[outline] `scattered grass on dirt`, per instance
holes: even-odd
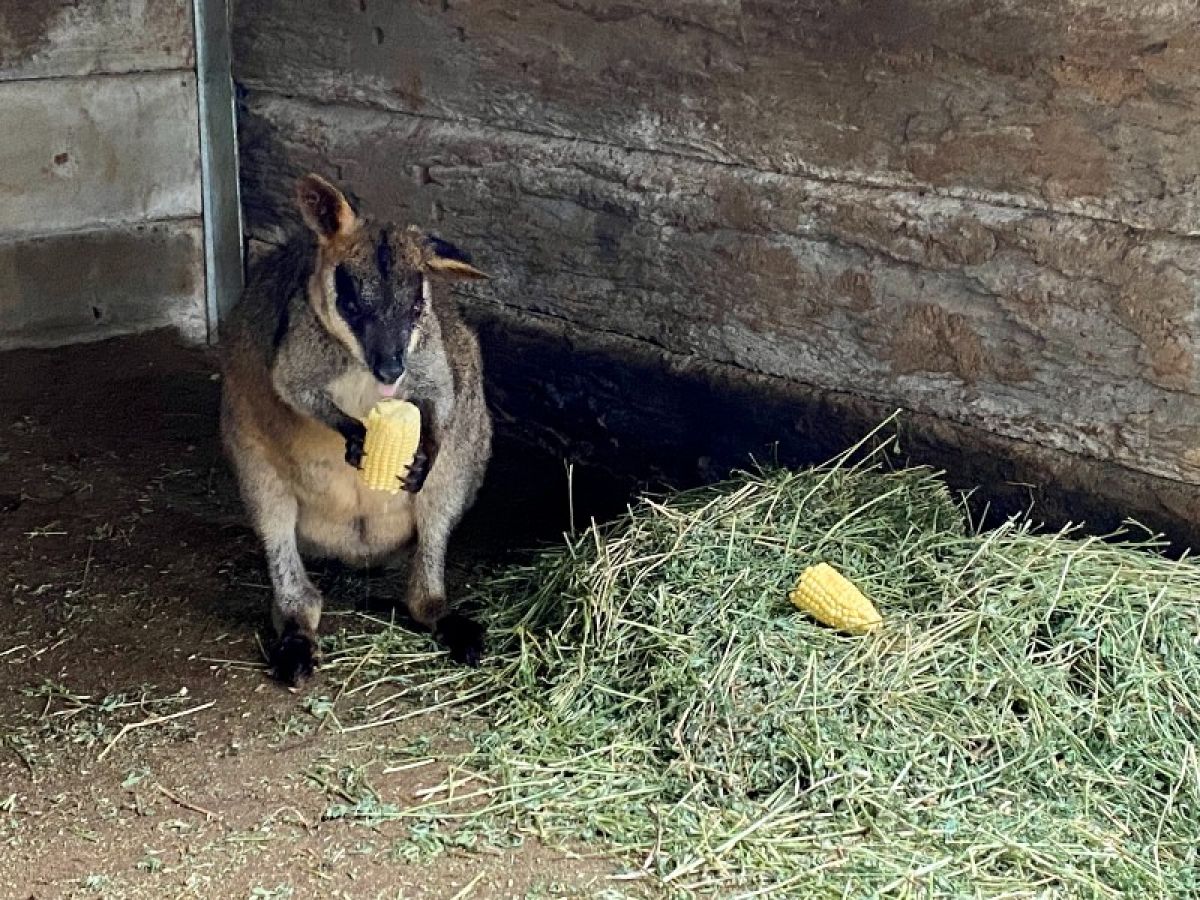
[[[22,694],[37,701],[40,711],[26,715],[6,728],[1,743],[7,743],[31,771],[54,764],[58,750],[70,746],[98,749],[97,759],[102,759],[127,736],[145,729],[154,729],[159,739],[165,733],[178,737],[187,733],[186,717],[212,707],[214,702],[197,704],[190,701],[186,688],[176,693],[157,695],[153,685],[142,685],[127,691],[114,692],[100,697],[76,692],[56,680],[44,680],[41,684],[22,689]]]
[[[422,639],[399,627],[354,634],[353,619],[329,644],[325,674],[335,688],[313,708],[343,732],[368,731],[438,707],[487,714],[467,750],[450,755],[449,775],[412,806],[385,809],[352,792],[326,814],[456,822],[476,834],[484,822],[624,855],[629,873],[682,895],[771,896],[1184,897],[1200,894],[1196,823],[1200,817],[1200,565],[1165,558],[1151,536],[1083,540],[1068,532],[1042,536],[1023,520],[980,534],[933,471],[887,469],[887,444],[853,467],[842,460],[808,471],[741,475],[720,485],[638,503],[621,522],[582,533],[526,564],[487,577],[475,587],[499,651],[481,672],[452,669]],[[828,560],[860,585],[884,612],[886,626],[874,636],[853,639],[823,628],[790,607],[785,595],[800,570],[814,560]],[[422,766],[433,757],[416,745],[389,766]]]
[[[336,813],[372,793],[381,810],[408,806],[446,774],[442,763],[384,773],[417,750],[441,756],[467,748],[456,713],[419,715],[394,726],[343,735],[330,715],[333,694],[325,678],[314,680],[311,695],[293,695],[267,677],[257,636],[268,637],[269,580],[217,436],[219,386],[206,357],[159,334],[74,347],[66,368],[60,350],[0,354],[0,673],[0,896],[169,900],[173,898],[321,897],[363,900],[593,898],[607,890],[612,861],[544,846],[522,835],[429,819],[382,821]],[[488,560],[558,530],[565,519],[557,459],[500,438],[482,496],[457,534],[451,562]],[[313,569],[334,613],[352,608],[385,609],[404,592],[403,574],[350,573],[319,565]],[[598,474],[581,480],[579,506],[603,514],[622,494]],[[326,790],[304,774],[324,769],[334,776]],[[87,397],[64,417],[64,397]],[[509,512],[519,500],[523,518],[515,527]],[[330,791],[344,787],[353,801]]]

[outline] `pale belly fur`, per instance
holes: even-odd
[[[296,467],[299,506],[298,535],[303,550],[312,555],[336,558],[357,565],[384,564],[414,537],[414,514],[411,494],[403,492],[392,494],[364,487],[355,471],[344,462],[344,443],[339,436],[325,429],[306,435],[299,446],[294,447],[293,463]],[[347,412],[362,418],[378,397],[373,380],[367,377],[336,385],[333,394]]]
[[[349,488],[319,497],[301,499],[297,527],[297,534],[303,551],[310,555],[335,558],[357,565],[381,564],[388,561],[411,540],[414,534],[412,506],[409,495],[403,493],[394,497],[353,484]]]

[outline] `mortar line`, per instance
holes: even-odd
[[[202,212],[198,211],[136,219],[119,219],[95,221],[74,227],[21,231],[0,231],[0,244],[11,244],[60,238],[80,237],[89,235],[133,231],[139,228],[167,225],[203,224]]]
[[[101,71],[78,73],[54,73],[35,75],[0,76],[0,87],[7,84],[26,84],[40,82],[58,82],[73,81],[88,82],[98,80],[112,80],[142,78],[146,76],[161,75],[165,76],[180,75],[195,76],[196,71],[193,62],[185,66],[152,67],[118,71]]]

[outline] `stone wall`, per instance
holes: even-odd
[[[1042,498],[1062,518],[1082,509],[1098,522],[1133,513],[1191,541],[1200,508],[1200,412],[1195,354],[1200,253],[1200,24],[1190,0],[844,0],[679,0],[661,5],[585,0],[405,0],[238,0],[234,24],[235,77],[242,88],[243,189],[250,235],[268,242],[294,220],[287,204],[292,177],[309,168],[341,181],[375,214],[427,224],[474,251],[494,280],[463,295],[486,336],[497,410],[511,427],[604,461],[657,467],[682,478],[706,477],[769,447],[789,462],[815,458],[900,406],[913,458],[948,465],[961,483],[982,483],[1007,506]],[[724,412],[709,416],[701,396]]]
[[[166,326],[178,327],[189,338],[203,340],[206,328],[194,45],[191,0],[0,1],[0,348],[59,344]]]

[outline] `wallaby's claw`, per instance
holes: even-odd
[[[345,437],[345,461],[351,466],[357,469],[361,467],[363,457],[366,433],[365,426],[356,421],[357,428],[347,430]]]
[[[429,455],[423,445],[419,446],[412,462],[409,466],[403,480],[403,490],[414,494],[420,491],[427,479],[430,468]]]

